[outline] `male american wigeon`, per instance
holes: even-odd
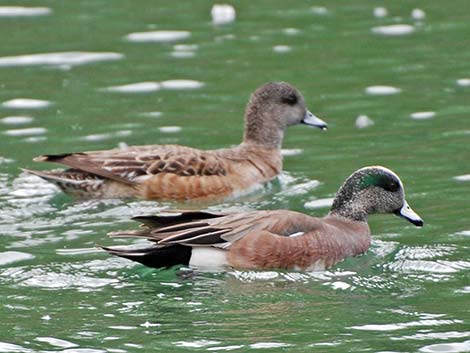
[[[185,212],[177,215],[143,216],[133,218],[143,224],[143,229],[136,231],[122,231],[111,234],[112,236],[135,237],[143,237],[155,243],[149,247],[135,250],[103,248],[111,253],[156,268],[173,266],[178,264],[206,268],[219,268],[225,266],[244,269],[266,269],[325,270],[347,257],[361,254],[367,251],[372,240],[367,220],[369,215],[379,213],[393,213],[402,217],[419,227],[423,226],[423,221],[410,207],[406,201],[402,182],[394,172],[381,166],[372,166],[357,170],[346,180],[337,193],[330,211],[324,218],[312,217],[301,213],[287,210],[261,211],[242,212],[228,215],[214,214],[202,212]]]
[[[228,196],[244,191],[274,178],[282,171],[281,145],[286,127],[302,123],[323,129],[327,127],[326,123],[309,112],[305,105],[303,96],[297,89],[288,83],[267,83],[257,89],[252,95],[245,112],[245,129],[242,143],[236,147],[216,150],[205,151],[178,145],[158,145],[136,146],[122,149],[38,156],[34,161],[45,161],[63,164],[71,168],[64,171],[25,171],[39,176],[59,186],[63,191],[83,197],[98,198],[138,197],[146,199],[171,199],[176,200],[199,199]]]

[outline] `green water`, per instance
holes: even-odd
[[[441,1],[336,1],[320,2],[272,1],[234,2],[238,16],[234,23],[217,27],[211,25],[211,1],[51,1],[41,0],[30,4],[50,8],[50,14],[27,17],[0,17],[0,103],[21,97],[53,102],[41,109],[0,107],[0,352],[51,352],[227,351],[298,352],[470,352],[469,306],[470,164],[470,86],[460,79],[470,79],[470,18],[467,0]],[[328,208],[308,208],[308,202],[332,197],[344,178],[362,166],[380,164],[395,170],[405,183],[408,201],[426,222],[421,230],[393,216],[374,216],[370,221],[374,241],[367,255],[347,260],[325,273],[263,272],[194,273],[175,269],[158,271],[139,266],[96,250],[95,245],[127,244],[127,240],[110,240],[105,233],[134,226],[129,217],[176,207],[199,207],[212,210],[270,209],[287,208],[321,216]],[[30,161],[35,154],[112,148],[123,142],[127,144],[177,143],[208,149],[237,144],[241,139],[243,110],[250,93],[264,82],[282,80],[292,83],[302,91],[310,110],[330,123],[327,133],[301,126],[290,128],[285,139],[285,173],[266,189],[240,199],[212,205],[181,205],[133,200],[75,201],[37,178],[21,173],[20,168],[47,168]],[[180,79],[202,82],[202,88],[129,93],[108,92],[104,88],[142,82],[159,82]],[[35,56],[36,64],[17,66],[21,59],[4,57],[77,51],[107,53],[106,60],[77,64],[76,52],[50,66]],[[170,43],[140,43],[124,40],[129,33],[159,30],[190,31],[190,37]],[[414,32],[399,36],[373,34],[372,27],[394,24],[414,25]],[[388,85],[402,90],[392,95],[366,94],[367,86]],[[354,124],[358,115],[367,115],[375,124],[360,130]],[[389,15],[380,19],[372,14],[375,6],[386,6]],[[422,20],[411,19],[411,11],[418,6],[427,16]],[[412,119],[411,113],[435,112],[430,119]],[[272,47],[287,44],[291,51],[277,53]],[[2,6],[25,5],[12,0]],[[14,115],[33,119],[3,119]]]

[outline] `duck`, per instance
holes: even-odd
[[[55,184],[64,192],[83,198],[140,198],[150,200],[205,200],[215,198],[221,198],[244,193],[275,178],[282,170],[282,161],[281,148],[285,130],[292,125],[303,124],[326,130],[327,124],[308,110],[303,97],[297,88],[287,82],[271,82],[263,85],[254,91],[246,107],[245,114],[245,128],[242,142],[235,147],[212,150],[204,150],[178,145],[147,145],[100,151],[44,155],[35,158],[34,161],[58,163],[67,166],[67,170],[42,171],[23,169],[27,173],[33,174]]]
[[[329,213],[322,218],[313,217],[299,212],[288,210],[259,210],[225,214],[221,214],[199,211],[193,211],[133,217],[141,224],[141,229],[115,232],[109,235],[116,237],[144,238],[151,242],[150,246],[136,249],[109,247],[101,247],[109,253],[140,263],[149,267],[166,268],[178,265],[192,267],[204,270],[221,270],[229,268],[245,270],[256,270],[279,269],[303,271],[323,271],[333,266],[347,257],[361,255],[367,251],[371,242],[371,233],[368,223],[368,216],[375,214],[395,214],[407,220],[417,227],[422,227],[425,223],[406,201],[403,184],[397,174],[383,166],[370,166],[359,169],[347,178],[336,194]]]

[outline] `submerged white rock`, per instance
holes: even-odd
[[[435,116],[436,113],[432,111],[425,111],[423,112],[416,112],[411,114],[410,117],[413,119],[418,120],[422,120],[429,119]]]
[[[169,80],[163,81],[160,83],[163,89],[179,90],[188,89],[196,89],[200,88],[204,86],[204,83],[199,81],[193,80],[186,80],[183,79],[179,80]]]
[[[416,20],[421,20],[425,18],[426,16],[425,12],[422,9],[416,8],[414,9],[413,9],[411,13],[411,17]]]
[[[375,85],[377,86],[372,86],[366,87],[365,92],[370,95],[389,95],[396,94],[401,92],[401,89],[396,87],[383,85]]]
[[[396,24],[394,25],[382,26],[374,27],[372,28],[372,32],[376,34],[387,36],[400,36],[409,34],[415,31],[415,27],[411,25],[403,24]]]
[[[214,4],[211,10],[211,15],[213,24],[218,25],[226,24],[234,22],[236,18],[236,13],[235,9],[232,5],[226,4]]]
[[[63,66],[65,65],[70,66],[74,66],[86,64],[94,62],[116,60],[122,59],[124,55],[119,53],[111,52],[86,52],[76,51],[74,52],[60,52],[44,53],[15,56],[10,56],[0,57],[0,66],[35,66],[40,65]]]
[[[388,12],[386,8],[384,7],[376,7],[373,9],[373,13],[374,17],[381,18],[386,17],[388,14]]]
[[[359,129],[361,129],[366,128],[375,124],[373,120],[371,119],[366,115],[361,115],[356,118],[355,126]]]
[[[104,89],[106,91],[112,92],[127,93],[141,93],[152,92],[157,91],[161,89],[161,84],[157,82],[138,82],[140,83],[135,83],[131,84],[116,86],[111,86]]]
[[[45,108],[53,104],[49,101],[45,100],[32,99],[26,98],[17,98],[15,99],[9,100],[2,103],[2,106],[6,108],[15,109],[40,109]]]
[[[0,6],[0,17],[30,17],[47,15],[52,12],[50,8],[46,7],[34,7],[14,6]]]
[[[293,49],[290,46],[286,45],[277,45],[273,47],[273,51],[277,53],[286,53],[291,51]]]

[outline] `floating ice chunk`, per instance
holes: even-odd
[[[176,133],[181,131],[182,129],[181,127],[177,126],[166,126],[164,127],[159,127],[159,131],[163,133]]]
[[[109,52],[78,52],[61,52],[47,53],[13,56],[0,57],[0,66],[33,66],[38,65],[67,66],[74,66],[86,64],[94,62],[123,59],[124,55],[119,53]]]
[[[468,175],[462,175],[453,177],[454,180],[461,181],[470,181],[470,174],[466,174]]]
[[[214,25],[219,25],[231,23],[235,20],[236,16],[236,12],[234,7],[232,5],[224,4],[214,4],[211,10],[212,21]]]
[[[29,17],[47,15],[51,13],[51,9],[47,7],[33,7],[13,6],[0,6],[0,17]]]
[[[375,7],[373,11],[373,13],[374,17],[381,18],[386,17],[388,14],[388,12],[386,8],[384,7]]]
[[[300,30],[295,28],[287,28],[283,29],[283,32],[288,35],[296,35],[300,33]]]
[[[365,93],[372,95],[391,95],[396,94],[401,92],[401,89],[400,89],[396,87],[383,85],[379,85],[375,86],[370,86],[365,89]]]
[[[191,80],[168,80],[160,83],[162,88],[165,89],[183,90],[184,89],[196,89],[200,88],[204,86],[204,83],[199,81]]]
[[[414,9],[413,9],[411,13],[411,17],[416,20],[423,20],[426,16],[425,12],[422,9],[416,8]]]
[[[411,114],[410,117],[413,119],[418,120],[422,120],[429,119],[435,116],[436,113],[432,111],[425,111],[423,112],[416,112]]]
[[[34,255],[27,253],[23,252],[11,251],[7,251],[5,252],[0,252],[0,266],[13,263],[15,262],[34,259],[35,257]]]
[[[0,121],[1,123],[11,125],[15,125],[26,124],[32,122],[34,119],[32,117],[22,116],[10,116],[0,119]]]
[[[304,204],[304,207],[310,209],[314,209],[330,207],[333,203],[334,198],[325,198],[323,199],[319,199],[311,201],[308,202]]]
[[[137,32],[126,35],[125,39],[134,42],[171,42],[189,38],[191,34],[189,31],[149,31],[147,32]]]
[[[328,12],[327,8],[322,6],[314,6],[310,8],[312,9],[311,10],[314,14],[319,15],[326,15]]]
[[[130,93],[141,93],[152,92],[157,91],[161,89],[161,84],[157,82],[138,82],[140,83],[135,83],[131,84],[116,86],[112,86],[102,89],[109,92]]]
[[[458,79],[457,82],[458,85],[464,87],[470,87],[470,78],[461,78],[463,79]]]
[[[397,24],[393,25],[383,26],[374,27],[372,28],[372,32],[376,34],[387,36],[399,36],[409,34],[413,32],[414,32],[415,28],[414,26],[405,24]]]
[[[277,45],[273,47],[273,51],[277,53],[283,53],[290,52],[292,50],[290,46],[284,45]]]
[[[43,134],[47,132],[47,129],[42,127],[34,127],[34,128],[14,129],[4,131],[4,134],[10,136],[24,136],[35,135],[39,135]]]
[[[6,108],[17,109],[38,109],[45,108],[51,105],[52,104],[50,101],[33,99],[25,98],[17,98],[15,99],[9,100],[2,103],[2,106]]]
[[[366,128],[375,124],[374,121],[367,116],[365,115],[361,115],[357,117],[355,124],[358,129],[361,129]]]

